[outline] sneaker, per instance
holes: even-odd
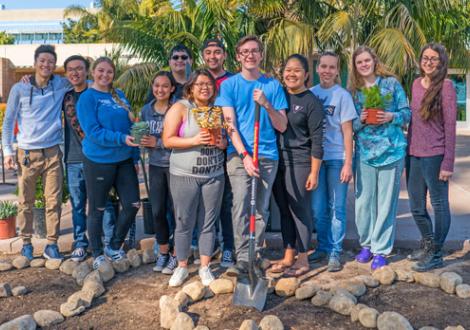
[[[123,260],[126,256],[125,252],[122,250],[121,249],[117,250],[112,249],[110,246],[106,246],[104,249],[104,254],[107,259],[112,262],[115,262]]]
[[[209,266],[202,266],[204,267],[200,267],[198,272],[202,283],[205,286],[209,286],[215,279],[213,275]]]
[[[170,254],[169,259],[166,265],[162,270],[162,274],[170,275],[173,274],[178,265],[177,258]]]
[[[192,252],[193,262],[195,265],[199,265],[200,263],[200,258],[199,251],[198,247],[193,247],[191,248]]]
[[[308,256],[309,263],[310,262],[319,262],[326,258],[327,257],[327,253],[324,251],[316,249],[313,253]]]
[[[439,250],[438,252],[430,252],[421,260],[417,262],[413,265],[411,267],[412,270],[418,272],[424,272],[437,268],[441,268],[444,264],[442,256],[442,254]]]
[[[224,250],[226,251],[223,251],[222,259],[220,265],[225,268],[233,267],[234,265],[234,260],[232,251],[228,250]]]
[[[95,270],[99,269],[101,265],[107,262],[105,256],[103,255],[97,256],[99,257],[94,258],[93,264],[92,266],[94,270]]]
[[[63,258],[63,257],[60,253],[57,244],[47,244],[44,250],[43,256],[47,259],[55,259],[62,260]]]
[[[373,257],[373,255],[369,247],[362,247],[362,248],[358,255],[356,255],[355,260],[360,263],[368,263]]]
[[[431,238],[429,239],[422,239],[420,242],[420,247],[419,249],[414,251],[409,255],[407,257],[408,260],[413,261],[417,261],[422,260],[431,252],[433,245],[433,239]]]
[[[21,255],[25,257],[30,261],[33,260],[33,245],[30,243],[26,244],[23,244],[22,250],[21,251]]]
[[[333,254],[331,254],[328,261],[327,271],[330,272],[337,272],[341,270],[342,268],[339,255]]]
[[[377,255],[374,255],[371,265],[371,270],[374,271],[388,265],[388,261],[385,256],[379,254],[375,254]]]
[[[237,261],[237,263],[233,266],[229,267],[226,272],[226,275],[232,277],[237,277],[241,274],[245,274],[248,273],[248,269],[249,267],[248,262],[244,261]]]
[[[173,273],[169,281],[169,286],[172,287],[176,287],[181,286],[189,275],[188,269],[185,267],[177,267]]]
[[[87,254],[86,250],[82,247],[78,247],[73,250],[73,251],[70,259],[75,262],[80,262],[86,259]]]
[[[156,264],[153,268],[153,271],[157,272],[161,272],[165,267],[168,263],[170,256],[168,253],[166,254],[159,254],[157,260],[156,259]]]

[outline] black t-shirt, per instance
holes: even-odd
[[[288,123],[286,131],[279,136],[280,161],[285,165],[300,165],[311,166],[311,157],[322,159],[323,155],[323,149],[322,144],[323,140],[324,118],[323,106],[319,99],[310,91],[307,90],[298,94],[290,94],[286,92],[286,96],[289,106],[287,113]]]
[[[72,90],[66,93],[64,97],[63,110],[65,115],[64,116],[65,127],[64,128],[65,133],[64,146],[65,147],[64,154],[64,159],[65,163],[79,163],[83,162],[84,157],[82,151],[81,140],[76,131],[73,127],[78,124],[78,120],[76,112],[76,105],[80,96],[86,89],[86,87],[83,91],[79,92]]]

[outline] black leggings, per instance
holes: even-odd
[[[168,211],[173,214],[171,210],[173,206],[169,189],[170,176],[168,167],[162,167],[151,165],[149,165],[149,178],[150,182],[149,191],[150,195],[149,197],[152,207],[152,213],[155,224],[154,228],[156,228],[156,239],[158,244],[161,245],[169,244],[169,239],[173,231],[175,226],[173,225],[171,230],[168,221]]]
[[[277,175],[273,187],[273,194],[276,202],[280,210],[281,222],[281,230],[284,244],[284,248],[295,248],[299,253],[307,252],[310,244],[312,228],[313,226],[311,212],[311,192],[305,189],[305,184],[311,169],[307,166],[286,166],[281,164],[278,169]]]
[[[109,197],[110,188],[114,187],[118,195],[122,208],[116,221],[110,243],[110,247],[115,250],[120,249],[131,226],[134,221],[140,205],[139,187],[137,175],[134,164],[132,159],[130,159],[115,163],[97,163],[90,160],[85,157],[84,162],[84,169],[86,185],[88,196],[88,215],[87,222],[88,234],[92,251],[93,257],[103,254],[102,239],[102,220],[105,207]]]

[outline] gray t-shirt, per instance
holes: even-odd
[[[179,176],[188,176],[198,178],[213,178],[224,174],[224,151],[214,146],[197,146],[192,148],[182,149],[173,149],[170,158],[170,173]],[[180,101],[187,109],[187,114],[186,119],[179,131],[181,137],[192,137],[198,134],[200,129],[195,119],[191,110],[196,106],[185,99]]]
[[[327,89],[322,88],[319,84],[311,88],[312,93],[317,96],[323,104],[323,108],[325,115],[326,123],[325,127],[323,147],[324,151],[323,160],[342,160],[345,158],[344,151],[344,143],[341,125],[358,117],[355,109],[353,100],[349,92],[337,84]]]

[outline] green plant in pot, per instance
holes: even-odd
[[[378,124],[377,113],[379,111],[384,111],[385,107],[385,103],[391,100],[392,96],[391,94],[383,95],[381,94],[380,89],[378,85],[373,86],[369,88],[365,87],[361,89],[364,95],[364,102],[363,106],[367,113],[366,123],[369,124],[374,124],[374,125]]]
[[[18,212],[18,208],[16,204],[10,201],[0,201],[0,239],[7,239],[12,238],[16,236],[16,217]]]
[[[134,139],[134,143],[139,144],[142,138],[143,137],[150,134],[150,128],[148,122],[144,121],[137,121],[132,125],[131,130],[131,135]]]

